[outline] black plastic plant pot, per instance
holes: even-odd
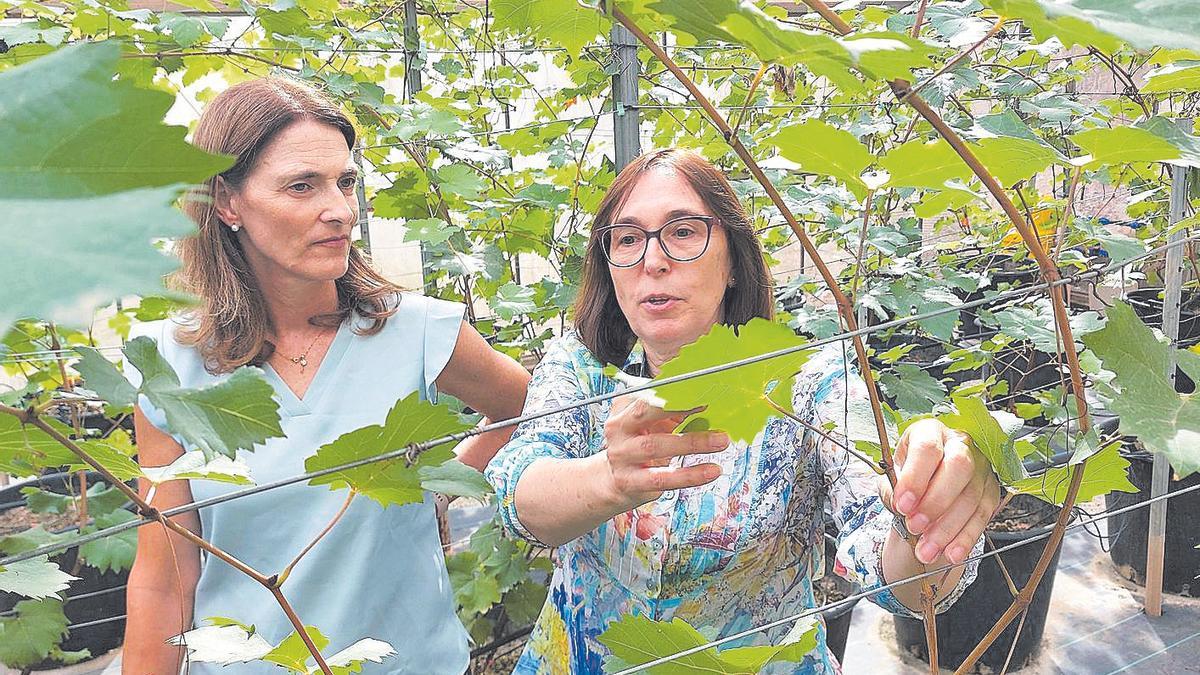
[[[1200,519],[1200,491],[1184,494],[1168,500],[1164,554],[1163,591],[1193,597],[1200,597],[1200,549],[1200,529],[1195,525]],[[1114,516],[1109,521],[1110,555],[1121,576],[1141,585],[1146,583],[1146,561],[1148,537],[1149,509],[1142,508]],[[1136,493],[1114,492],[1106,495],[1106,509],[1110,511],[1142,502],[1148,499],[1151,493],[1152,459],[1148,454],[1122,451],[1123,455],[1130,461],[1129,476],[1131,482],[1140,490]],[[1172,492],[1200,484],[1200,474],[1194,474],[1182,480],[1170,480],[1168,489]]]
[[[1004,347],[995,354],[991,368],[998,379],[1008,383],[1008,391],[1014,394],[1011,400],[1014,403],[1032,403],[1036,401],[1035,397],[1025,392],[1036,392],[1058,385],[1061,381],[1055,358],[1049,354],[1036,349],[1032,342],[1021,340]],[[1048,421],[1040,417],[1025,422],[1032,426],[1045,426]]]
[[[1163,310],[1163,287],[1148,287],[1130,291],[1127,295],[1128,302],[1140,319],[1149,326],[1156,328],[1162,328]],[[1200,292],[1188,290],[1184,292],[1181,298],[1178,343],[1184,347],[1200,342]],[[1177,368],[1175,376],[1176,390],[1181,393],[1192,393],[1196,390],[1194,381],[1181,369]]]
[[[937,617],[939,666],[956,670],[1012,603],[1013,598],[1000,567],[992,556],[980,561],[977,578],[951,608]],[[1000,672],[1008,658],[1009,649],[1013,648],[1008,670],[1012,672],[1027,666],[1033,659],[1042,640],[1061,547],[1053,555],[1047,572],[1033,596],[1015,648],[1013,642],[1019,622],[1013,621],[983,655],[976,667]],[[1017,495],[1011,505],[1036,515],[1038,526],[1015,532],[989,530],[989,535],[998,549],[1050,531],[1059,509],[1027,495]],[[1015,548],[999,555],[1018,590],[1026,584],[1045,548],[1046,540],[1042,539]],[[894,615],[897,643],[902,650],[927,662],[929,657],[922,620]]]
[[[79,549],[72,548],[50,559],[57,565],[77,578],[66,592],[67,600],[63,609],[70,626],[75,626],[60,646],[64,651],[88,650],[94,658],[122,645],[125,629],[125,619],[115,619],[126,614],[125,589],[128,579],[128,570],[120,572],[109,571],[102,573],[90,566],[80,564],[79,571],[74,571]],[[34,482],[0,489],[0,510],[6,510],[25,505],[25,496],[20,492],[23,488],[35,485],[43,489],[60,494],[70,494],[72,480],[78,475],[73,473],[61,473],[42,476]],[[8,593],[0,593],[0,614],[12,610],[24,597]],[[61,667],[61,663],[48,660],[33,666],[32,670],[48,670]],[[88,472],[88,484],[104,481],[98,473]]]
[[[826,645],[839,663],[843,661],[854,609],[859,600],[855,599],[822,611],[822,617],[826,626]],[[856,590],[854,585],[833,573],[833,565],[836,555],[837,543],[835,538],[827,534],[825,538],[825,575],[844,598],[854,594]]]

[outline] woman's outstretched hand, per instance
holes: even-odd
[[[967,435],[949,428],[937,419],[923,419],[908,427],[896,447],[894,457],[897,480],[894,495],[886,480],[881,478],[881,497],[893,512],[905,518],[908,531],[918,538],[915,551],[918,561],[929,564],[943,557],[951,563],[961,563],[968,556],[998,507],[1001,493],[998,481],[987,459],[975,449]]]
[[[671,463],[675,457],[718,452],[728,447],[730,442],[728,436],[721,432],[671,433],[691,412],[668,412],[654,406],[643,398],[630,395],[615,399],[604,429],[605,447],[595,458],[602,469],[600,477],[611,502],[621,513],[658,498],[664,491],[704,485],[720,476],[721,468],[711,462],[682,467]]]

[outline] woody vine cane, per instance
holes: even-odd
[[[287,575],[265,575],[196,534],[184,526],[164,516],[135,490],[127,485],[83,449],[44,420],[38,410],[31,408],[24,410],[0,404],[0,413],[14,416],[24,424],[32,425],[72,452],[100,474],[137,506],[139,514],[146,518],[157,521],[163,526],[238,570],[270,591],[297,632],[324,675],[334,675],[302,623],[280,588]]]
[[[834,298],[840,318],[851,333],[858,330],[851,299],[842,290],[817,248],[752,155],[739,140],[734,130],[694,83],[663,49],[618,8],[605,3],[603,7],[657,57],[688,90],[767,193],[773,204],[778,208],[804,249],[815,265]],[[881,453],[880,467],[893,490],[896,485],[893,455],[887,434],[879,393],[861,336],[854,335],[852,342],[869,397]],[[934,673],[937,668],[936,628],[934,607],[938,586],[929,577],[922,580],[921,595],[922,615],[930,650]],[[915,546],[914,538],[905,531],[906,541]],[[869,196],[866,207],[869,212]]]
[[[1036,260],[1043,279],[1052,283],[1060,278],[1057,267],[1047,254],[1034,230],[1021,214],[1003,189],[961,139],[921,97],[911,89],[908,82],[898,79],[889,83],[898,100],[910,104],[948,143],[981,181],[1012,223],[1032,257]],[[1012,604],[968,656],[956,672],[961,674],[971,668],[1014,619],[1025,612],[1061,541],[1081,484],[1087,460],[1075,466],[1063,505],[1048,542],[1027,583],[1016,596]],[[1083,395],[1084,389],[1082,373],[1064,301],[1060,292],[1050,291],[1048,296],[1061,342],[1060,348],[1068,367],[1078,414],[1079,431],[1086,433],[1091,427],[1087,404]],[[844,36],[854,29],[821,0],[803,0],[807,5],[816,11]],[[936,670],[936,660],[931,649],[931,661]],[[915,34],[919,28],[919,23],[914,29]]]

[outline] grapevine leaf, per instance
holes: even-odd
[[[890,173],[889,186],[919,187],[945,190],[947,181],[965,181],[971,176],[970,170],[947,142],[940,139],[931,143],[911,141],[892,149],[880,161],[881,167]]]
[[[492,491],[491,486],[480,472],[456,459],[451,459],[438,466],[422,466],[418,471],[422,487],[426,490],[447,495],[473,498],[483,502]]]
[[[1082,338],[1084,344],[1099,356],[1105,368],[1116,374],[1110,384],[1119,392],[1111,398],[1110,409],[1120,416],[1120,429],[1123,433],[1134,436],[1149,450],[1166,455],[1178,476],[1184,477],[1200,470],[1200,400],[1193,395],[1178,394],[1168,378],[1169,351],[1167,345],[1159,341],[1126,303],[1117,302],[1107,311],[1108,319],[1105,328]],[[1175,354],[1179,367],[1195,380],[1200,380],[1200,355],[1186,350],[1177,350]]]
[[[274,390],[257,368],[243,366],[219,383],[199,388],[181,388],[176,372],[158,351],[154,339],[140,336],[126,344],[124,352],[130,363],[141,373],[142,379],[139,391],[153,404],[164,412],[169,429],[199,448],[209,458],[219,455],[234,456],[237,450],[249,450],[270,438],[283,436]]]
[[[434,244],[446,242],[455,233],[456,229],[449,225],[443,220],[439,218],[426,218],[424,219],[411,219],[405,222],[405,230],[404,241],[416,241]]]
[[[1093,24],[1074,16],[1052,16],[1056,9],[1064,3],[1057,2],[1053,4],[1038,0],[982,0],[999,15],[1012,18],[1019,18],[1032,32],[1039,43],[1056,36],[1061,41],[1063,47],[1068,48],[1076,45],[1085,46],[1094,46],[1110,54],[1120,48],[1122,42],[1111,34],[1096,28]]]
[[[1120,442],[1115,441],[1087,459],[1081,484],[1075,503],[1082,503],[1114,491],[1134,493],[1139,490],[1128,479],[1129,462],[1119,454]],[[1071,474],[1079,462],[1074,457],[1068,465],[1049,469],[1044,474],[1023,479],[1008,486],[1011,491],[1030,495],[1059,506],[1063,505],[1071,480]]]
[[[492,300],[491,305],[497,316],[506,321],[512,321],[516,316],[537,310],[537,306],[534,301],[535,289],[512,283],[507,283],[500,287]]]
[[[231,458],[223,455],[217,456],[209,460],[201,450],[186,452],[168,466],[141,469],[144,477],[156,485],[175,480],[187,480],[198,479],[242,485],[253,484],[249,467],[241,457]]]
[[[1136,47],[1147,49],[1161,48],[1200,49],[1200,17],[1190,3],[1164,2],[1160,0],[1037,0],[1038,7],[1033,8],[1034,0],[1023,0],[1000,3],[994,0],[987,3],[1005,16],[1018,17],[1026,21],[1037,36],[1041,21],[1037,15],[1058,17],[1049,20],[1055,27],[1055,34],[1062,38],[1065,47],[1070,47],[1066,36],[1085,38],[1090,36],[1091,42],[1077,42],[1085,46],[1091,44],[1110,52],[1115,51],[1118,45],[1114,36]],[[1007,4],[1012,10],[1002,10],[998,4]]]
[[[1091,129],[1074,134],[1069,137],[1075,144],[1087,151],[1090,155],[1075,161],[1082,164],[1087,159],[1085,168],[1089,170],[1108,165],[1141,162],[1154,162],[1178,159],[1182,154],[1179,148],[1151,132],[1140,128],[1128,126]]]
[[[136,449],[128,433],[120,428],[111,432],[107,438],[86,439],[75,441],[81,448],[119,480],[128,480],[141,476],[141,469],[133,458],[136,454]],[[71,470],[89,470],[93,468],[77,457],[68,465]]]
[[[941,383],[930,375],[925,369],[913,364],[898,364],[893,372],[886,372],[881,375],[880,382],[889,396],[894,398],[899,409],[911,414],[921,414],[930,412],[933,405],[944,400],[946,393]]]
[[[799,124],[786,127],[767,141],[779,148],[783,157],[798,164],[803,171],[830,176],[842,181],[860,201],[866,196],[867,188],[860,175],[874,162],[874,156],[850,133],[815,119],[811,119]]]
[[[48,545],[53,545],[68,541],[73,538],[71,533],[52,533],[39,526],[37,526],[1,537],[0,538],[0,554],[9,555],[14,555],[30,551]]]
[[[497,578],[491,574],[480,574],[480,557],[475,551],[467,550],[448,558],[446,562],[448,574],[455,593],[456,603],[459,608],[460,614],[471,615],[484,613],[501,600],[501,595]]]
[[[356,642],[325,660],[335,675],[347,675],[360,672],[364,662],[382,663],[386,659],[397,654],[394,648],[388,643],[373,638],[366,638]],[[309,675],[321,672],[318,667],[314,667],[308,671]]]
[[[520,33],[530,32],[540,40],[553,42],[564,47],[574,56],[578,57],[583,47],[597,38],[605,31],[606,25],[601,15],[593,9],[585,7],[576,0],[492,0],[491,9],[493,18],[492,30]]]
[[[1001,482],[1007,486],[1026,477],[1026,473],[1020,458],[1003,427],[988,410],[981,399],[967,396],[952,396],[955,412],[941,414],[937,417],[948,427],[965,433],[970,436],[976,449],[988,459]]]
[[[419,393],[415,392],[396,404],[389,412],[383,425],[371,425],[345,434],[318,449],[317,453],[305,460],[306,471],[316,471],[401,449],[410,444],[426,441],[462,431],[468,428],[448,407],[420,400]],[[311,485],[328,485],[333,489],[350,488],[384,505],[419,502],[424,498],[419,471],[421,467],[439,465],[455,457],[449,447],[442,445],[430,449],[420,455],[412,467],[407,466],[403,457],[338,471],[312,480]]]
[[[812,350],[802,350],[787,355],[655,388],[654,392],[670,410],[689,410],[702,406],[710,406],[685,421],[704,420],[711,429],[725,431],[734,442],[752,440],[778,412],[767,399],[769,384],[776,382],[775,389],[770,391],[771,398],[790,407],[793,378],[811,354]],[[737,330],[718,324],[697,341],[682,348],[679,355],[662,366],[657,380],[804,344],[805,339],[797,337],[788,327],[756,317]]]
[[[22,494],[26,497],[28,509],[38,513],[63,514],[75,503],[75,498],[70,495],[62,495],[33,487],[22,488]],[[120,509],[128,503],[128,497],[117,488],[98,482],[87,489],[88,509],[90,514],[108,514]]]
[[[75,348],[81,358],[73,367],[83,378],[85,387],[96,393],[107,402],[116,406],[133,406],[137,399],[137,390],[117,369],[115,365],[93,348],[84,346]]]
[[[13,668],[24,669],[45,659],[67,633],[68,620],[64,614],[61,601],[56,599],[27,600],[16,603],[14,616],[0,619],[0,662]],[[5,576],[0,572],[0,582]]]
[[[132,565],[137,545],[137,529],[131,529],[84,544],[80,547],[80,556],[87,564],[103,573],[111,570],[117,572],[129,569]],[[81,529],[81,534],[86,534],[139,519],[134,513],[121,509],[108,514],[96,515],[94,525]]]
[[[546,586],[531,579],[526,579],[518,584],[503,596],[503,604],[507,615],[516,625],[529,625],[535,621],[543,607],[547,594]]]
[[[312,657],[299,632],[294,631],[268,653],[260,658],[261,660],[279,665],[290,670],[304,673],[308,672],[307,663]],[[329,639],[313,626],[305,626],[305,631],[319,652],[329,645]]]
[[[201,627],[172,638],[167,642],[177,646],[186,645],[191,661],[228,665],[260,660],[272,651],[272,646],[261,635],[247,630],[245,626],[240,624],[226,624]]]
[[[1200,139],[1189,133],[1175,123],[1176,122],[1160,116],[1154,116],[1138,122],[1135,127],[1149,132],[1171,145],[1180,151],[1180,157],[1166,160],[1166,163],[1195,168],[1200,168]]]
[[[23,424],[16,416],[0,414],[0,471],[14,475],[35,475],[40,473],[42,469],[58,467],[72,463],[77,457],[57,441],[34,426]],[[52,419],[42,418],[45,422],[64,435],[70,435],[71,429]]]
[[[70,582],[77,578],[62,571],[44,556],[0,567],[0,591],[16,594],[36,599],[49,597],[68,588]],[[0,662],[6,662],[1,657]]]
[[[1145,93],[1192,92],[1200,90],[1200,63],[1194,62],[1185,62],[1183,63],[1172,63],[1151,71],[1146,75],[1147,81],[1140,90]]]
[[[1004,187],[1010,187],[1016,183],[1042,171],[1056,161],[1057,155],[1055,151],[1042,143],[1020,138],[1006,137],[982,139],[973,150],[993,176],[997,178]]]
[[[710,648],[654,667],[647,671],[655,675],[681,675],[700,672],[734,675],[751,675],[759,672],[769,663],[785,661],[798,662],[816,647],[818,627],[816,619],[801,619],[778,646],[745,647],[720,650]],[[670,621],[655,621],[640,615],[627,615],[610,625],[598,638],[624,664],[634,666],[706,644],[711,641],[682,619],[676,618]],[[610,670],[613,664],[606,664]]]

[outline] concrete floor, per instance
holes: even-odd
[[[1077,674],[1113,675],[1121,673],[1146,675],[1200,673],[1200,599],[1164,594],[1164,614],[1158,618],[1147,617],[1142,610],[1142,589],[1120,577],[1096,538],[1079,529],[1069,532],[1065,538],[1041,650],[1033,662],[1019,673],[1026,675]],[[856,606],[844,664],[845,675],[892,673],[899,675],[922,675],[928,672],[928,665],[897,650],[891,616],[871,603],[863,601]],[[461,501],[451,508],[453,539],[462,540],[489,515],[488,510]],[[120,654],[109,654],[101,659],[53,672],[59,675],[120,675]],[[0,675],[17,675],[1,665]]]

